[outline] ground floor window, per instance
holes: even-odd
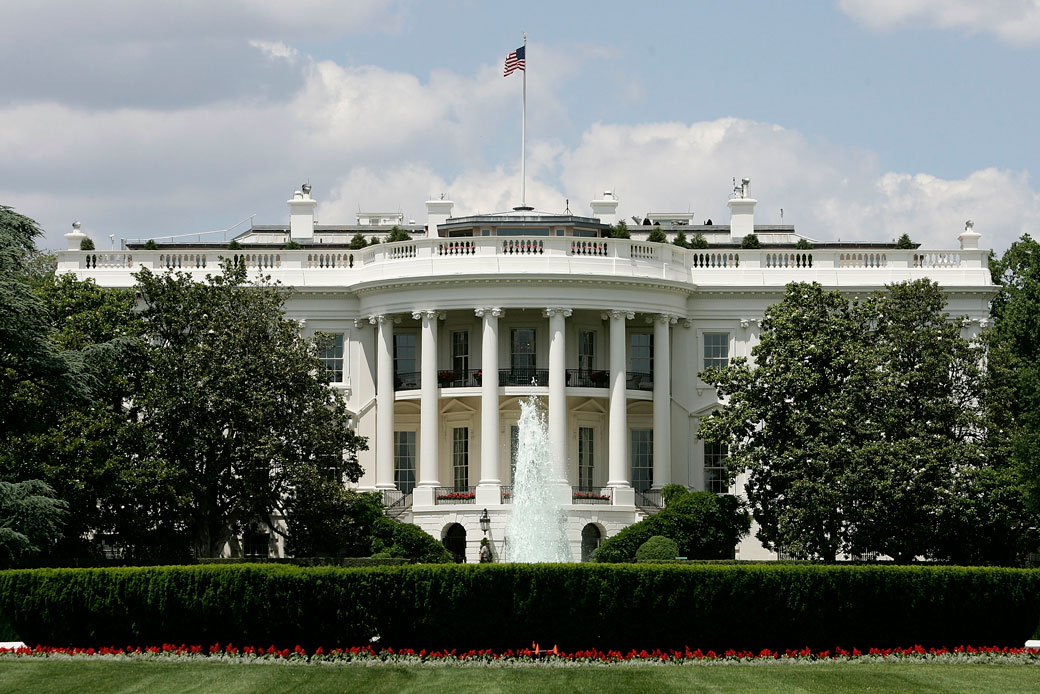
[[[243,558],[268,558],[270,549],[269,544],[269,534],[254,526],[249,526],[243,532],[242,542]]]
[[[411,493],[415,486],[416,454],[416,431],[394,431],[394,476],[395,486],[403,493]]]
[[[704,454],[704,468],[705,490],[720,494],[729,492],[728,472],[725,464],[725,460],[728,454],[728,447],[723,444],[713,444],[705,442],[703,446]]]
[[[468,427],[454,427],[453,432],[452,455],[453,477],[454,489],[460,491],[467,490],[469,485],[468,471],[469,455],[469,432]]]
[[[633,488],[637,491],[647,491],[652,487],[653,481],[653,429],[632,429],[631,434],[631,478]]]

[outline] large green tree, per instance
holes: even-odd
[[[156,438],[157,456],[185,476],[183,490],[190,506],[184,520],[196,554],[214,557],[243,525],[260,521],[279,533],[271,518],[292,515],[293,488],[317,476],[341,482],[357,480],[362,472],[355,453],[366,444],[350,427],[350,418],[342,398],[316,375],[324,372],[313,342],[301,337],[299,325],[283,314],[288,291],[261,278],[250,283],[243,267],[224,262],[220,273],[198,283],[182,273],[157,275],[145,269],[136,275],[141,300],[147,367],[135,404]]]

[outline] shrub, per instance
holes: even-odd
[[[242,250],[242,245],[236,240],[232,239],[227,246],[228,250]]]
[[[302,249],[302,245],[295,241],[291,240],[283,246],[283,249],[288,250],[297,250]]]
[[[91,251],[95,250],[95,245],[92,239],[88,238],[81,239],[80,246],[80,250],[87,251]]]
[[[814,244],[804,238],[799,238],[795,245],[795,249],[800,250],[811,250],[815,248]]]
[[[673,244],[679,247],[684,248],[689,248],[691,247],[687,239],[684,231],[681,229],[677,231],[675,236],[673,240]]]
[[[741,242],[740,247],[743,249],[757,249],[761,248],[761,243],[757,235],[752,233],[745,236]]]
[[[695,249],[707,249],[709,245],[703,234],[701,232],[697,232],[691,242],[689,247]]]
[[[641,545],[636,552],[636,558],[637,562],[674,559],[678,556],[678,546],[674,541],[667,537],[657,535],[652,537]]]
[[[351,239],[349,243],[349,248],[355,250],[359,250],[364,248],[369,244],[361,232],[357,232]]]
[[[391,557],[405,558],[424,564],[449,563],[453,561],[451,555],[442,543],[417,526],[409,523],[403,523],[384,516],[376,521],[373,530],[373,551],[386,553]]]
[[[143,247],[146,250],[158,250],[158,246],[157,242],[153,239],[148,239]]]
[[[611,226],[609,230],[609,238],[618,238],[627,239],[631,238],[631,235],[627,228],[627,223],[623,220],[619,220],[616,224]]]
[[[387,243],[411,240],[411,236],[404,230],[395,225],[391,229],[386,239]]]
[[[916,244],[912,241],[907,233],[905,233],[896,241],[895,248],[900,249],[912,249],[916,248],[918,244]]]
[[[647,239],[649,242],[662,243],[667,243],[667,238],[665,232],[658,227],[654,227],[649,234]]]
[[[56,646],[149,645],[181,643],[270,645],[332,648],[366,644],[377,634],[383,647],[422,649],[514,648],[550,638],[562,648],[640,649],[677,648],[772,650],[888,647],[898,645],[946,646],[984,644],[1019,646],[1035,632],[1040,616],[1040,571],[998,568],[787,565],[767,565],[654,564],[619,566],[589,564],[545,565],[510,564],[405,566],[352,569],[274,565],[198,566],[104,569],[47,569],[0,571],[0,613],[20,640]]]

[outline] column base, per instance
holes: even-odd
[[[633,487],[629,486],[614,486],[612,492],[613,498],[612,505],[617,506],[635,506],[635,492]]]
[[[413,489],[412,496],[412,502],[413,506],[433,506],[435,503],[435,486],[418,486]]]
[[[501,504],[501,485],[498,483],[483,483],[477,485],[476,490],[475,505],[482,507]]]

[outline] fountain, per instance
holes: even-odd
[[[547,562],[561,563],[573,561],[565,530],[565,515],[553,493],[553,488],[558,482],[554,477],[546,420],[537,398],[533,395],[525,402],[521,402],[521,414],[518,424],[516,467],[513,484],[513,508],[506,527],[506,561],[526,563]]]

